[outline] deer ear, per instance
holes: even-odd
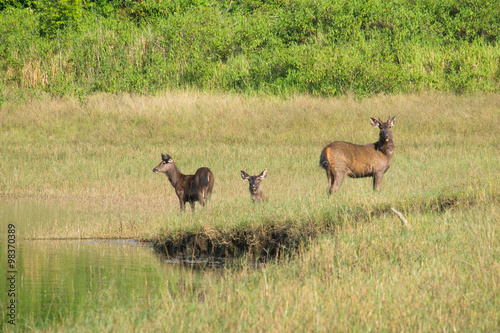
[[[167,161],[167,163],[173,163],[173,160],[170,156]]]
[[[163,154],[161,154],[161,156],[162,160],[166,160],[167,158],[167,156]]]
[[[263,171],[262,172],[259,176],[259,177],[263,179],[266,178],[267,174],[267,168]]]
[[[246,173],[247,172],[242,171],[241,170],[241,175],[242,179],[247,180],[251,177]]]
[[[391,127],[394,125],[394,121],[396,117],[396,115],[394,116],[391,118],[390,117],[389,123]]]
[[[379,127],[379,121],[371,117],[370,116],[370,121],[372,126],[375,127]]]

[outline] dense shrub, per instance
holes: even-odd
[[[454,0],[440,1],[325,0],[223,1],[195,0],[191,1],[141,0],[92,1],[84,0],[43,0],[36,2],[11,0],[1,2],[0,29],[0,85],[10,90],[45,91],[51,94],[87,94],[95,91],[152,93],[166,89],[184,87],[252,93],[258,92],[277,94],[304,93],[330,96],[348,93],[360,95],[401,92],[406,93],[430,90],[462,92],[499,90],[500,1],[477,0],[473,2]]]
[[[78,30],[79,21],[82,15],[81,0],[59,0],[55,1],[47,0],[41,0],[37,2],[37,7],[40,14],[39,17],[39,31],[42,36],[54,37],[60,30],[65,28],[68,26],[72,26],[73,28]]]

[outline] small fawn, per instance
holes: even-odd
[[[241,170],[241,175],[242,179],[247,180],[248,180],[249,184],[249,189],[252,201],[255,203],[256,202],[266,201],[267,197],[264,195],[262,185],[261,183],[262,179],[266,178],[267,174],[267,167],[266,169],[256,176],[251,176],[245,172]]]
[[[174,188],[179,200],[180,206],[180,210],[184,212],[186,202],[190,203],[192,211],[194,211],[195,201],[199,201],[202,206],[205,206],[208,199],[210,198],[214,184],[214,177],[212,172],[208,168],[204,167],[199,168],[194,175],[185,175],[181,173],[170,156],[161,154],[162,160],[153,170],[154,173],[164,173]]]
[[[373,177],[373,189],[379,191],[381,186],[384,173],[389,169],[391,158],[394,152],[395,147],[391,128],[394,124],[395,117],[389,117],[388,121],[384,122],[370,117],[370,121],[373,127],[378,127],[380,131],[378,141],[374,143],[363,145],[359,145],[347,142],[337,141],[330,144],[323,149],[320,158],[320,166],[324,168],[328,177],[329,189],[330,194],[336,192],[341,185],[346,175],[352,178]]]

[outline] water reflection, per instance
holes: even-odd
[[[25,321],[40,323],[60,322],[66,318],[76,316],[82,311],[101,311],[118,303],[134,302],[134,306],[147,306],[151,299],[163,292],[176,292],[180,285],[188,284],[190,288],[196,289],[203,279],[199,269],[192,269],[190,265],[175,265],[176,262],[157,255],[150,246],[131,240],[29,240],[22,238],[26,228],[47,226],[57,216],[57,222],[64,226],[64,216],[73,214],[61,211],[65,208],[44,203],[22,202],[0,202],[1,237],[2,249],[6,249],[7,225],[13,223],[16,227],[16,272],[17,328],[22,327]],[[0,254],[1,269],[6,272],[7,258],[6,252]],[[0,305],[3,319],[2,323],[6,322],[7,301],[2,301]],[[7,295],[8,281],[0,282],[2,299]]]
[[[175,264],[179,265],[188,266],[194,269],[198,269],[203,270],[209,268],[218,268],[226,266],[231,264],[230,260],[224,258],[214,257],[203,257],[191,256],[179,255],[174,258],[163,256],[165,255],[159,254],[163,257],[165,257],[164,262],[171,264]]]

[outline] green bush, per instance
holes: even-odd
[[[3,8],[0,18],[0,68],[2,72],[0,85],[11,90],[44,91],[54,95],[76,94],[83,95],[98,91],[151,93],[172,88],[192,87],[201,89],[259,93],[284,94],[304,93],[325,96],[353,93],[360,96],[381,93],[408,93],[431,90],[451,91],[459,93],[500,90],[500,60],[500,0],[467,2],[458,0],[439,2],[425,0],[389,2],[380,0],[345,0],[231,1],[200,0],[196,1],[127,0],[107,1],[64,0],[52,2],[43,0],[32,10],[21,8],[34,3],[22,2]]]
[[[40,14],[39,19],[39,31],[41,36],[53,37],[59,33],[59,31],[69,26],[71,26],[76,29],[78,28],[78,24],[82,15],[82,7],[81,0],[57,0],[53,1],[49,0],[40,0],[38,3],[38,10]]]
[[[0,0],[0,11],[10,7],[21,8],[34,8],[36,5],[37,0]]]

